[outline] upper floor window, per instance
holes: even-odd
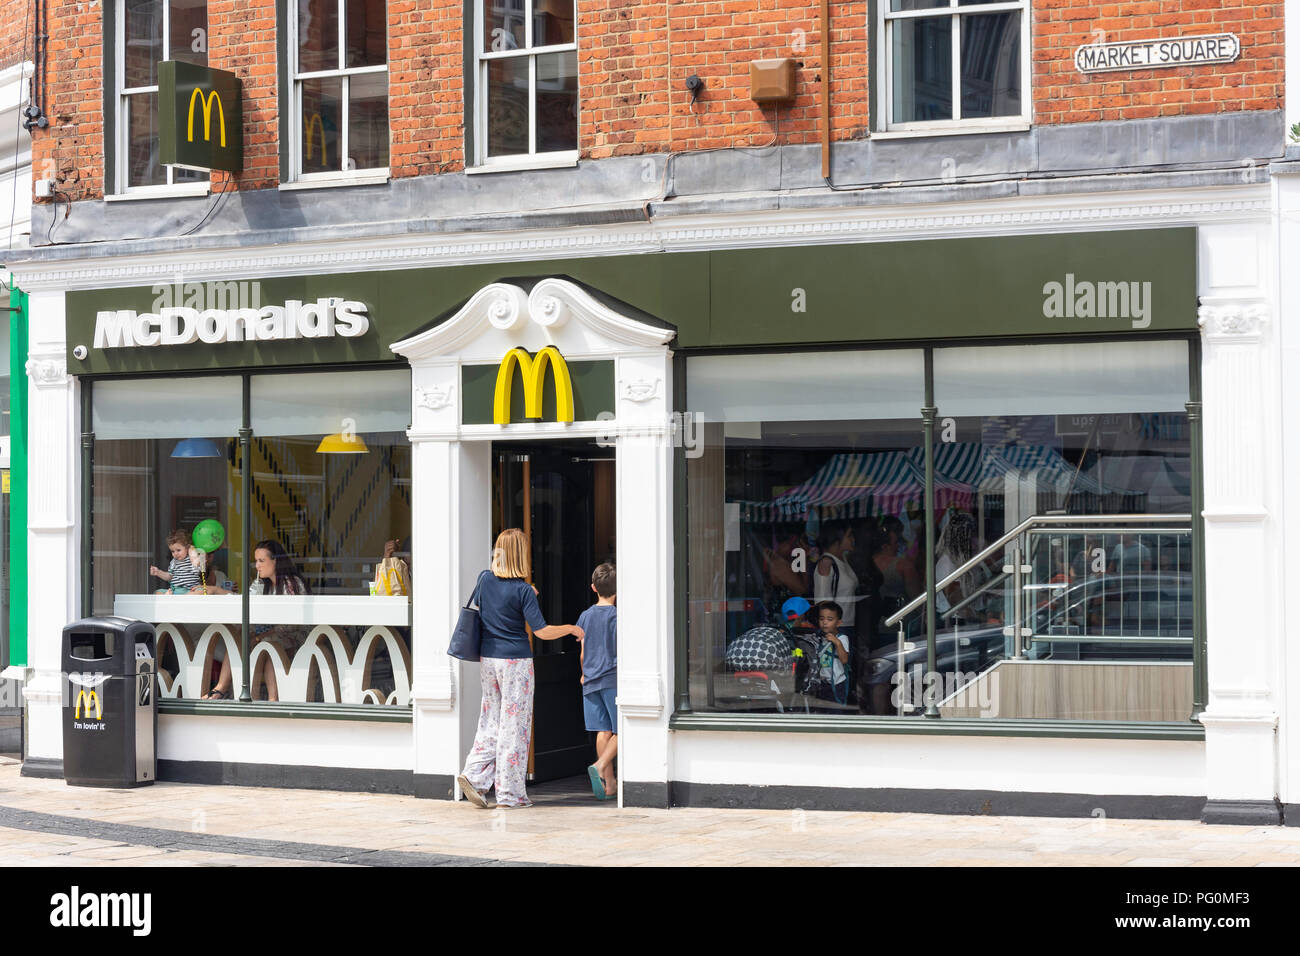
[[[388,173],[389,161],[389,134],[386,5],[385,0],[298,0],[291,47],[293,114],[291,145],[293,179],[331,178],[366,171]]]
[[[1026,27],[1027,4],[1022,0],[1007,2],[982,2],[978,0],[882,0],[877,28],[883,31],[885,127],[890,130],[922,130],[973,125],[994,125],[1029,121],[1029,32]]]
[[[117,193],[206,180],[207,173],[162,166],[159,161],[159,103],[158,64],[167,59],[207,66],[207,0],[123,0],[116,23],[117,35],[116,95],[117,112]]]
[[[574,0],[479,0],[476,54],[477,74],[477,165],[510,164],[533,155],[546,154],[560,158],[577,158],[577,53]]]

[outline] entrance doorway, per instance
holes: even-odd
[[[599,563],[615,561],[615,449],[601,447],[593,440],[553,439],[529,443],[493,442],[492,537],[509,527],[520,527],[530,538],[533,585],[538,589],[540,607],[548,623],[576,623],[578,616],[596,600],[590,589],[590,573]],[[595,757],[594,736],[585,730],[580,683],[580,644],[574,637],[534,644],[535,682],[533,751],[530,756],[529,781],[538,783],[582,774]]]

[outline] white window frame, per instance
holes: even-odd
[[[351,169],[343,169],[342,160],[348,156],[348,124],[350,77],[375,74],[388,74],[391,39],[388,28],[387,0],[385,0],[385,61],[384,65],[297,72],[297,62],[299,54],[298,31],[298,4],[292,0],[288,4],[287,70],[292,108],[288,126],[289,170],[289,186],[306,187],[386,182],[390,176],[392,143],[391,112],[388,124],[389,148],[389,166]],[[302,80],[340,78],[340,115],[338,145],[339,169],[304,174],[302,168],[302,149],[304,133],[302,101]],[[354,0],[333,0],[337,5],[339,63],[343,62],[346,55],[346,4]],[[391,87],[386,81],[386,89],[391,96]]]
[[[572,51],[576,55],[579,45],[577,3],[574,4],[574,41],[569,43],[533,47],[536,0],[522,0],[525,29],[525,45],[519,50],[482,52],[485,26],[483,0],[473,0],[475,10],[473,44],[475,70],[474,165],[468,172],[488,172],[576,165],[580,155],[576,144],[573,150],[537,152],[535,148],[536,137],[537,71],[537,56]],[[488,67],[492,61],[509,58],[527,58],[529,62],[529,152],[493,157],[488,155],[487,129],[488,93]],[[576,95],[580,109],[581,87],[579,83]]]
[[[137,94],[159,93],[159,85],[125,88],[127,2],[120,0],[116,5],[114,48],[117,54],[114,74],[115,172],[113,188],[106,191],[105,199],[165,197],[207,195],[210,191],[210,174],[206,179],[175,181],[176,167],[163,166],[167,179],[166,183],[141,186],[129,186],[130,168],[129,154],[130,136],[128,98]],[[162,62],[171,57],[170,0],[156,0],[162,7]]]
[[[878,100],[884,119],[883,131],[874,135],[962,132],[1004,131],[1030,128],[1032,121],[1031,4],[1026,0],[959,5],[957,0],[947,0],[946,4],[916,10],[890,11],[891,0],[878,0],[875,28],[880,39],[881,64],[880,77],[881,96]],[[1017,11],[1020,16],[1020,63],[1021,113],[1017,115],[961,119],[961,20],[964,16]],[[896,122],[894,118],[894,76],[893,25],[901,21],[922,18],[932,19],[948,15],[953,21],[951,33],[951,73],[953,118],[945,120],[914,122]]]

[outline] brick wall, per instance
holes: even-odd
[[[32,30],[29,18],[34,15],[34,0],[0,0],[0,71],[31,57]]]
[[[725,147],[817,143],[820,52],[817,0],[578,0],[580,114],[578,132],[582,154],[590,158]],[[1281,108],[1283,91],[1282,4],[1279,0],[1133,0],[1081,6],[1077,0],[1035,0],[1031,19],[1035,121],[1044,124]],[[391,166],[395,178],[463,169],[462,3],[449,0],[388,0]],[[35,135],[35,167],[51,161],[64,181],[60,192],[77,199],[101,195],[103,181],[100,60],[101,4],[95,0],[50,0],[49,130]],[[245,170],[238,178],[239,188],[264,188],[278,181],[279,151],[273,0],[210,0],[210,64],[241,74],[245,83]],[[1111,41],[1235,31],[1242,41],[1242,57],[1232,64],[1081,76],[1073,66],[1074,49],[1100,36]],[[834,0],[832,7],[833,137],[840,140],[862,136],[868,125],[867,8],[865,0]],[[797,97],[789,104],[761,109],[748,98],[748,64],[752,59],[784,56],[797,60]],[[704,93],[694,105],[683,81],[693,73],[704,79]],[[0,0],[0,10],[24,10],[17,0]]]
[[[1074,0],[1034,0],[1033,50],[1036,124],[1053,124],[1250,110],[1282,109],[1284,80],[1283,3],[1252,0],[1137,0],[1084,4]],[[1074,68],[1073,53],[1079,45],[1099,41],[1116,42],[1203,35],[1235,32],[1241,41],[1241,58],[1229,64],[1081,74]]]

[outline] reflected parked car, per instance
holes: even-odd
[[[1191,659],[1193,588],[1190,573],[1147,572],[1122,575],[1111,573],[1093,574],[1083,580],[1026,588],[1026,598],[1033,635],[1022,638],[1025,657],[1036,659],[1108,661],[1185,661]],[[943,626],[936,634],[936,672],[978,674],[1013,654],[1013,639],[1004,633],[1001,617],[986,608],[980,619]],[[896,643],[873,652],[865,665],[866,678],[871,685],[892,684],[899,669],[900,656]],[[902,653],[903,670],[925,669],[927,652],[922,613],[918,610],[908,626],[909,648]]]

